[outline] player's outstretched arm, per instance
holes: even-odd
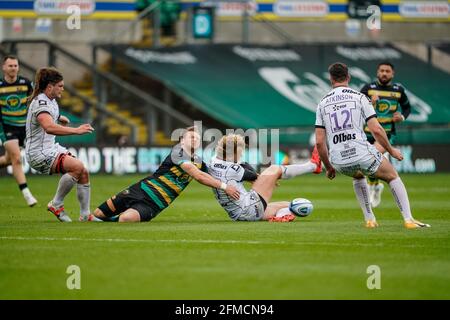
[[[76,128],[70,127],[66,127],[55,123],[49,113],[42,113],[37,116],[38,121],[42,127],[46,132],[46,133],[55,135],[59,136],[70,135],[80,135],[93,132],[94,130],[90,124],[83,124]]]
[[[379,123],[377,119],[375,117],[371,117],[367,122],[368,127],[372,134],[375,138],[378,143],[392,156],[396,159],[399,160],[403,160],[403,156],[399,150],[393,147],[392,146],[389,141],[385,131]]]
[[[189,162],[185,162],[180,165],[182,169],[194,179],[203,185],[219,189],[223,189],[229,196],[238,201],[240,195],[239,191],[233,186],[227,185],[216,179],[210,175],[200,170],[193,164]]]
[[[319,153],[320,159],[323,162],[327,172],[327,176],[329,179],[333,179],[336,175],[335,170],[330,161],[329,160],[328,153],[328,149],[326,143],[326,132],[324,128],[316,127],[315,131],[316,141],[316,145]]]

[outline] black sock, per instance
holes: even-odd
[[[28,183],[22,183],[24,184],[19,184],[19,188],[21,191],[28,187],[27,184]]]
[[[119,222],[119,216],[121,215],[115,215],[117,216],[108,217],[98,218],[104,221],[105,222]]]

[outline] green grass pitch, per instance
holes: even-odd
[[[215,201],[209,189],[193,182],[173,204],[150,223],[134,224],[99,223],[60,223],[45,209],[54,192],[57,182],[56,177],[29,177],[29,185],[40,203],[34,208],[27,208],[13,179],[9,177],[0,177],[0,299],[416,299],[450,299],[450,174],[430,175],[402,175],[408,189],[414,214],[416,218],[432,225],[430,229],[406,230],[388,188],[384,191],[382,204],[375,212],[381,227],[371,231],[363,227],[363,218],[353,193],[351,179],[341,176],[330,182],[323,176],[305,176],[282,182],[274,195],[274,200],[290,200],[296,197],[305,197],[313,202],[315,209],[310,217],[297,219],[292,223],[254,223],[232,222]],[[108,198],[139,178],[138,176],[93,176],[92,181],[92,209]],[[81,271],[81,290],[69,290],[65,284],[69,275],[65,272],[69,265],[78,265]],[[367,267],[375,264],[381,269],[381,289],[369,290],[366,284],[368,276]],[[78,219],[78,209],[74,189],[65,202],[72,219]]]

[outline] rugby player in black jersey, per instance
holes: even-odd
[[[360,92],[369,97],[376,112],[378,121],[385,131],[390,143],[394,145],[396,136],[396,124],[405,121],[408,117],[411,111],[411,107],[403,86],[398,83],[393,82],[395,72],[393,64],[387,61],[378,64],[377,71],[377,80],[371,83],[364,85]],[[369,196],[372,207],[377,207],[381,201],[381,194],[385,186],[377,178],[368,178],[369,182]],[[366,125],[364,130],[370,143],[374,144],[378,151],[385,153],[386,151],[375,139]]]
[[[200,136],[194,126],[186,129],[180,140],[179,144],[175,145],[157,170],[151,175],[130,186],[104,202],[94,211],[94,215],[98,218],[104,221],[121,222],[142,222],[149,221],[154,218],[163,210],[169,206],[187,186],[194,179],[206,186],[223,189],[231,198],[239,199],[239,192],[235,187],[226,184],[214,178],[207,173],[207,166],[195,152],[200,147],[201,143]]]

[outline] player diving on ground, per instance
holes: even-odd
[[[230,197],[237,200],[240,197],[238,189],[231,185],[228,185],[214,178],[207,173],[207,166],[195,152],[201,145],[200,136],[194,127],[186,129],[180,140],[180,143],[173,147],[170,154],[167,156],[155,173],[137,182],[104,202],[94,211],[94,215],[98,218],[104,221],[117,222],[142,222],[149,221],[154,218],[174,201],[193,179],[206,186],[220,189]]]
[[[228,196],[224,191],[217,188],[213,188],[216,199],[219,203],[234,221],[252,221],[267,220],[275,222],[289,222],[295,219],[295,215],[290,211],[289,206],[290,202],[285,201],[277,202],[270,202],[273,193],[279,179],[286,179],[308,173],[321,173],[321,163],[316,149],[314,149],[311,160],[304,164],[284,165],[272,165],[263,171],[259,176],[249,164],[240,162],[245,147],[245,143],[244,139],[241,135],[229,134],[220,139],[216,148],[216,153],[209,166],[208,171],[212,176],[220,180],[228,185],[234,185],[239,190],[241,195],[239,199],[234,199]],[[244,181],[248,181],[252,182],[252,186],[251,190],[247,191],[244,185]]]

